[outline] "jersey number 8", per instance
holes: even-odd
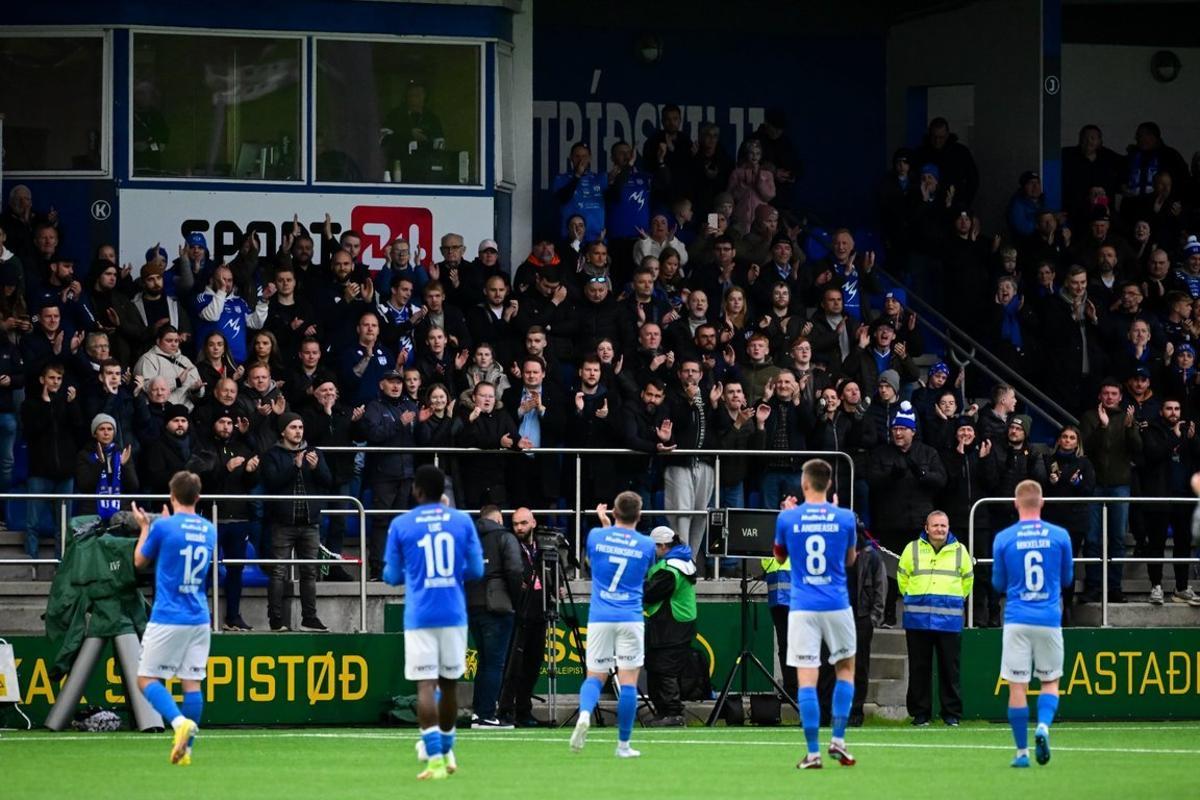
[[[806,556],[805,560],[806,570],[809,575],[815,576],[824,575],[827,566],[826,549],[826,543],[824,537],[817,535],[811,535],[805,541],[805,550]]]

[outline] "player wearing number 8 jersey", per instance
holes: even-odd
[[[1008,714],[1017,750],[1012,767],[1028,767],[1028,685],[1032,676],[1040,680],[1035,737],[1036,759],[1040,765],[1050,761],[1049,732],[1058,704],[1059,682],[1063,669],[1063,645],[1060,602],[1063,586],[1075,580],[1070,536],[1065,529],[1042,521],[1040,515],[1043,502],[1041,485],[1028,479],[1017,485],[1014,495],[1020,521],[997,534],[993,546],[993,584],[995,589],[1006,594],[1002,651],[1001,677],[1009,682]]]
[[[644,662],[643,582],[656,557],[653,539],[635,530],[642,510],[638,493],[626,491],[618,495],[614,502],[615,525],[610,525],[605,504],[601,504],[596,510],[602,526],[591,530],[587,538],[587,550],[592,576],[586,648],[587,678],[581,688],[578,720],[570,740],[571,749],[577,753],[584,746],[592,712],[609,673],[615,668],[620,686],[618,701],[618,744],[616,755],[624,759],[641,755],[630,747],[630,740],[636,715],[638,674]]]
[[[406,585],[404,620],[406,679],[418,682],[418,719],[423,747],[417,751],[429,762],[418,778],[422,780],[445,778],[457,768],[453,752],[457,711],[456,683],[465,671],[468,620],[463,582],[480,578],[484,569],[481,545],[474,525],[468,515],[440,503],[446,482],[442,472],[430,464],[417,469],[412,490],[417,506],[392,521],[388,530],[383,580],[392,585]]]
[[[795,497],[785,498],[776,526],[774,553],[779,564],[789,559],[791,577],[787,664],[797,669],[799,690],[798,699],[807,746],[807,756],[796,765],[801,769],[822,768],[818,739],[820,715],[817,687],[822,641],[829,648],[829,662],[835,665],[836,681],[832,701],[832,738],[828,753],[845,766],[852,766],[856,761],[846,749],[844,737],[854,694],[854,662],[857,634],[847,586],[846,569],[855,563],[857,530],[855,514],[826,500],[833,474],[829,463],[816,458],[803,464],[801,486],[805,502],[797,505]]]
[[[202,713],[201,681],[205,678],[210,639],[210,618],[205,589],[216,546],[216,530],[212,523],[194,513],[201,487],[200,478],[192,472],[175,473],[169,482],[171,510],[164,505],[162,516],[151,525],[148,516],[134,503],[133,511],[140,528],[134,559],[135,567],[142,568],[156,560],[154,602],[150,621],[143,636],[138,669],[138,683],[143,694],[175,731],[170,763],[182,766],[190,765],[192,748]],[[184,694],[182,707],[177,705],[162,682],[177,677],[181,679]]]

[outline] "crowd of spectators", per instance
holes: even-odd
[[[559,216],[536,233],[531,253],[509,259],[490,238],[471,247],[455,232],[440,237],[440,257],[423,262],[403,237],[390,243],[382,270],[364,266],[359,232],[291,228],[275,253],[247,234],[230,263],[215,263],[203,233],[149,248],[139,268],[119,265],[113,244],[97,242],[89,265],[62,258],[58,217],[36,213],[28,188],[12,188],[0,225],[0,492],[13,488],[14,442],[25,440],[29,491],[164,491],[172,470],[185,465],[204,475],[206,490],[296,495],[295,501],[222,507],[227,556],[257,535],[260,552],[311,557],[320,537],[331,552],[340,553],[347,525],[323,520],[304,494],[355,493],[376,509],[406,509],[419,455],[325,451],[329,447],[467,447],[482,451],[445,459],[449,499],[463,507],[555,509],[573,505],[574,459],[541,452],[545,448],[628,448],[635,455],[585,458],[581,483],[585,509],[632,488],[648,507],[692,512],[712,505],[777,507],[783,496],[799,493],[799,450],[842,451],[855,463],[855,507],[883,544],[898,552],[940,507],[963,536],[971,503],[1033,477],[1053,496],[1183,494],[1200,456],[1194,421],[1200,414],[1200,374],[1195,365],[1200,320],[1200,158],[1188,163],[1146,122],[1124,156],[1105,148],[1099,129],[1088,125],[1064,155],[1063,208],[1048,207],[1037,172],[1021,174],[1004,220],[980,220],[972,208],[981,184],[1006,184],[1012,178],[982,174],[945,119],[934,119],[919,146],[899,149],[878,193],[881,245],[861,250],[851,230],[807,227],[792,198],[803,167],[776,110],[730,155],[717,125],[702,125],[695,143],[682,128],[679,109],[669,105],[641,152],[619,141],[601,166],[583,141],[571,148],[571,168],[553,182]],[[1005,384],[977,402],[962,393],[964,373],[935,355],[906,292],[917,292],[1079,419],[1045,452],[1031,443],[1032,423]],[[1109,520],[1110,554],[1121,555],[1126,518],[1145,554],[1158,555],[1183,518],[1171,511],[1126,513],[1117,506]],[[1100,552],[1100,514],[1061,506],[1048,513],[1071,530],[1088,556]],[[29,552],[57,530],[50,503],[28,509]],[[672,517],[681,544],[703,554],[705,527],[697,517]],[[379,578],[387,515],[369,524],[370,577]],[[722,458],[719,482],[712,457],[676,451],[767,450],[778,455]],[[975,556],[1010,512],[997,508],[982,518]],[[833,491],[844,505],[852,495],[849,465],[838,460]],[[1183,569],[1175,571],[1174,599],[1196,603]],[[103,520],[125,504],[117,498],[86,509]],[[1094,599],[1100,572],[1089,567],[1086,599]],[[305,617],[310,615],[312,571],[305,573]],[[1120,598],[1120,567],[1114,565],[1110,588]]]

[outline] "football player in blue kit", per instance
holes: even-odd
[[[444,505],[441,501],[445,487],[445,474],[430,464],[417,469],[412,490],[416,506],[393,520],[388,531],[383,579],[389,584],[407,586],[404,606],[405,678],[418,684],[418,720],[423,748],[417,750],[427,761],[425,768],[417,777],[421,780],[442,780],[458,769],[453,751],[457,710],[457,680],[465,673],[468,623],[464,583],[483,576],[483,555],[476,528],[467,514]]]
[[[577,753],[583,748],[594,710],[605,681],[612,670],[616,670],[620,687],[618,699],[618,744],[615,755],[622,758],[635,758],[641,755],[629,745],[636,716],[638,675],[644,661],[643,583],[647,572],[656,560],[656,549],[650,537],[635,530],[641,515],[642,502],[637,492],[625,491],[615,498],[613,510],[615,521],[610,525],[606,505],[602,504],[595,509],[602,525],[590,531],[587,538],[587,556],[591,564],[592,584],[586,643],[587,678],[581,688],[578,720],[570,739],[570,748]]]

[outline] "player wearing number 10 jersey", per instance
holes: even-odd
[[[846,749],[844,737],[854,693],[854,658],[856,651],[856,629],[847,586],[846,568],[855,564],[857,529],[854,513],[826,501],[833,471],[828,462],[816,459],[804,463],[800,485],[806,502],[797,505],[794,497],[787,498],[777,519],[774,546],[775,559],[781,564],[790,558],[790,601],[787,664],[797,669],[799,691],[798,700],[807,746],[807,755],[796,766],[801,769],[821,769],[818,738],[820,715],[817,687],[822,641],[829,650],[829,662],[835,665],[836,681],[832,701],[832,738],[828,753],[846,767],[856,762]]]
[[[443,472],[431,465],[420,466],[414,477],[413,493],[416,507],[391,521],[386,545],[383,580],[392,585],[406,585],[404,621],[406,679],[418,683],[418,718],[423,746],[417,752],[429,762],[418,778],[422,780],[443,779],[458,768],[453,753],[457,708],[456,683],[465,671],[468,622],[463,582],[480,578],[484,571],[481,545],[471,517],[440,502],[446,484]]]
[[[1014,495],[1020,521],[997,534],[993,544],[993,584],[995,589],[1006,594],[1002,648],[1001,677],[1010,683],[1008,715],[1017,750],[1012,767],[1029,767],[1027,686],[1034,675],[1040,680],[1035,737],[1036,759],[1040,765],[1050,761],[1049,730],[1058,706],[1059,680],[1063,671],[1063,644],[1060,600],[1063,586],[1075,579],[1071,540],[1065,529],[1042,521],[1040,515],[1043,502],[1041,485],[1027,479],[1017,485]]]

